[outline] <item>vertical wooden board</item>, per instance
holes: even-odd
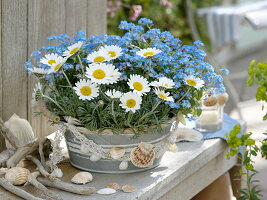
[[[29,53],[28,57],[30,57],[31,52],[39,49],[46,44],[45,42],[47,37],[51,35],[56,35],[65,32],[65,0],[37,0],[39,1],[33,0],[28,0],[28,49]],[[35,116],[34,113],[40,110],[37,108],[32,108],[31,103],[32,92],[36,81],[33,76],[29,77],[28,101],[29,105],[28,108],[29,115],[29,119],[37,136],[40,137],[45,136],[52,133],[54,129],[51,126],[46,117],[40,116]]]
[[[81,30],[82,30],[86,31],[87,25],[87,5],[88,1],[86,0],[66,0],[66,33],[70,35],[71,36],[75,33]]]
[[[27,57],[27,0],[1,0],[2,4],[2,14],[1,12],[2,20],[2,42],[1,46],[2,52],[2,70],[1,72],[3,80],[2,81],[2,112],[3,120],[7,120],[13,113],[17,113],[20,117],[27,117],[27,76],[26,72],[24,68],[24,63]]]
[[[106,33],[107,24],[106,21],[107,17],[106,10],[107,3],[106,0],[88,0],[87,17],[88,18],[87,23],[87,31],[88,35],[96,35]]]

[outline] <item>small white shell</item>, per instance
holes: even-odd
[[[28,169],[20,167],[14,167],[6,171],[5,178],[8,181],[12,184],[15,185],[21,185],[27,182],[28,178],[28,176],[30,173],[30,171]]]
[[[53,176],[58,178],[62,178],[63,177],[63,173],[61,169],[57,168],[56,169],[55,168],[51,174]]]
[[[116,160],[123,157],[125,153],[125,149],[123,148],[119,148],[115,147],[113,148],[109,151],[110,157]]]
[[[116,193],[116,190],[111,188],[103,188],[99,190],[95,193],[103,195],[108,195]]]
[[[91,173],[87,172],[80,172],[75,175],[74,176],[71,180],[71,182],[75,183],[76,184],[85,184],[92,181],[93,179],[93,177]]]
[[[85,154],[88,154],[89,152],[88,148],[85,146],[87,145],[81,144],[80,151]]]
[[[119,166],[119,169],[122,170],[126,170],[128,167],[128,162],[126,161],[122,161]]]
[[[172,152],[177,152],[178,150],[177,145],[175,144],[168,144],[168,150]]]
[[[194,142],[197,141],[201,141],[203,139],[203,135],[200,132],[193,129],[187,128],[178,128],[177,131],[177,140],[176,140],[177,142],[185,140],[183,141],[190,141]]]
[[[99,161],[101,158],[101,157],[95,154],[94,154],[90,156],[90,160],[93,162]]]
[[[130,193],[135,191],[135,187],[131,185],[126,185],[122,186],[122,191],[126,193]]]
[[[7,120],[4,124],[19,140],[22,144],[25,144],[35,139],[35,136],[31,126],[29,122],[25,119],[20,118],[18,115],[14,114],[13,114],[8,121]],[[6,143],[7,148],[12,148],[12,147],[7,140]]]

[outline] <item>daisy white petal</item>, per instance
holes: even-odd
[[[98,96],[99,94],[99,89],[97,85],[88,80],[82,79],[74,85],[77,87],[73,87],[73,88],[78,96],[79,96],[79,99],[84,100],[90,100]]]
[[[56,63],[53,63],[51,69],[50,68],[50,73],[55,72],[57,72],[65,63],[67,58],[62,57],[58,57],[58,60],[57,58]]]
[[[190,76],[186,76],[184,77],[184,81],[187,85],[197,88],[195,89],[199,89],[204,86],[205,82],[203,80],[192,75],[188,75]]]
[[[121,97],[123,93],[114,89],[113,90],[109,90],[105,92],[106,95],[113,99],[117,99]]]
[[[92,53],[87,56],[87,60],[90,62],[95,63],[101,63],[109,60],[110,58],[110,56],[107,51],[106,51],[102,49],[102,50],[92,52]]]
[[[158,98],[162,99],[166,101],[169,101],[174,102],[174,98],[172,96],[168,96],[171,94],[168,92],[166,92],[162,90],[156,89],[154,91],[158,97]]]
[[[133,113],[137,112],[135,111],[141,108],[140,107],[142,101],[142,97],[136,93],[134,92],[128,92],[124,94],[120,97],[121,104],[119,105],[127,111],[127,112],[132,111]]]
[[[39,68],[36,67],[32,68],[28,68],[29,71],[35,74],[47,74],[51,73],[51,69]]]
[[[170,79],[166,77],[160,77],[158,81],[154,81],[149,85],[156,87],[160,87],[169,88],[167,89],[173,88],[173,87],[175,84],[172,79]]]
[[[107,45],[102,47],[101,46],[100,51],[105,51],[107,52],[109,56],[109,60],[115,59],[121,56],[122,54],[122,48],[118,46],[114,45]]]
[[[73,55],[79,51],[83,44],[83,43],[84,42],[80,41],[66,48],[69,49],[63,52],[63,56],[69,57]]]
[[[54,53],[49,54],[46,55],[42,58],[40,60],[41,63],[46,65],[51,66],[56,63],[58,59],[60,59],[61,56],[58,55]]]
[[[154,48],[146,48],[148,49],[143,49],[138,51],[136,54],[140,56],[145,58],[150,57],[162,52],[161,50]]]
[[[137,94],[141,95],[150,91],[149,83],[148,83],[147,79],[139,75],[130,75],[130,78],[127,83],[130,87],[130,88],[134,90],[134,92],[139,93]]]

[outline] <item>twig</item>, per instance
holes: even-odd
[[[15,186],[10,183],[5,179],[4,178],[0,178],[0,185],[7,190],[16,195],[26,200],[44,200],[44,199],[37,197],[36,197],[25,191]]]
[[[58,196],[53,192],[49,190],[41,183],[37,181],[37,178],[40,174],[40,172],[38,171],[31,173],[28,175],[28,182],[32,184],[35,187],[39,189],[45,193],[46,195],[52,199],[62,199]]]
[[[64,182],[59,179],[56,178],[55,181],[52,182],[45,178],[37,178],[37,180],[41,183],[46,186],[57,188],[61,190],[62,190],[73,193],[83,195],[89,195],[95,192],[96,189],[94,187],[90,187],[87,185],[76,185],[69,183]]]
[[[6,165],[7,160],[15,153],[15,150],[10,148],[8,149],[7,149],[1,152],[0,155],[0,167],[5,167]]]

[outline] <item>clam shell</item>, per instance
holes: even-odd
[[[109,153],[110,157],[116,160],[122,158],[123,157],[125,153],[125,149],[123,148],[119,148],[115,147],[113,148],[109,151]]]
[[[14,114],[13,114],[9,120],[4,123],[4,124],[19,140],[22,144],[25,144],[35,139],[35,135],[29,122],[25,119],[20,118],[18,115]],[[6,143],[7,148],[12,148],[12,147],[7,140]]]
[[[155,153],[153,149],[153,146],[154,145],[142,142],[141,142],[138,147],[133,148],[131,151],[130,155],[131,161],[136,167],[143,168],[148,167],[152,165],[155,158]]]
[[[30,173],[30,171],[28,169],[20,167],[14,167],[6,171],[5,178],[8,181],[12,184],[15,185],[21,185],[27,182],[28,178],[28,176]]]
[[[203,139],[203,135],[198,131],[193,129],[187,128],[178,128],[177,131],[177,137],[176,142],[183,141],[193,141],[191,142],[201,141]]]
[[[80,172],[75,175],[74,176],[71,180],[71,182],[75,183],[76,184],[85,184],[92,181],[93,179],[93,177],[91,173],[87,172]]]
[[[115,182],[110,184],[109,183],[106,187],[106,188],[110,188],[115,190],[119,190],[120,188],[119,184]]]
[[[217,98],[213,96],[209,96],[211,97],[206,97],[208,98],[204,100],[203,103],[204,105],[208,107],[213,106],[217,104]]]
[[[128,167],[128,162],[126,161],[122,161],[119,166],[119,169],[122,170],[126,170]]]
[[[135,191],[135,187],[131,185],[126,185],[122,186],[122,191],[126,193],[130,193]]]
[[[108,195],[116,193],[116,190],[111,188],[103,188],[99,190],[95,193],[103,195]]]

